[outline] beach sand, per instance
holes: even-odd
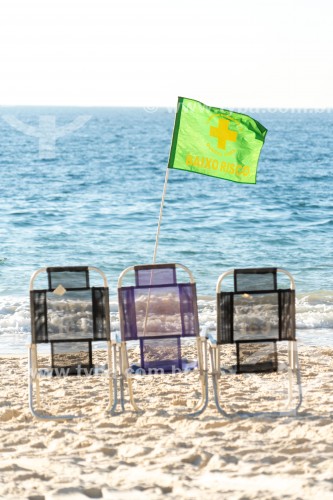
[[[39,421],[33,418],[28,410],[27,357],[1,356],[0,377],[1,388],[0,407],[0,498],[42,500],[102,498],[107,499],[192,499],[196,498],[223,499],[333,499],[333,348],[301,346],[300,351],[304,399],[298,417],[259,417],[226,419],[216,411],[211,393],[209,407],[203,415],[195,419],[185,416],[199,395],[198,375],[194,373],[148,377],[141,377],[136,381],[138,402],[146,411],[138,415],[129,409],[125,413],[111,416],[105,414],[109,387],[105,376],[46,380],[41,383],[42,400],[49,411],[84,411],[88,418],[65,422]],[[257,376],[231,375],[223,377],[223,400],[228,401],[228,409],[238,410],[253,406],[268,408],[271,401],[274,407],[276,375]]]

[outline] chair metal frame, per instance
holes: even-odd
[[[70,420],[84,417],[84,415],[48,415],[42,414],[35,408],[34,399],[34,385],[36,389],[36,404],[38,409],[40,410],[41,401],[40,400],[40,381],[41,375],[46,372],[38,369],[38,361],[37,344],[32,342],[28,347],[29,351],[28,359],[29,377],[29,408],[32,415],[39,420]],[[107,341],[108,376],[109,386],[109,403],[106,410],[110,410],[113,399],[116,395],[116,387],[113,386],[113,378],[110,376],[112,368],[112,346],[113,342],[109,338]],[[30,281],[29,291],[34,291],[34,282],[39,275],[47,272],[48,268],[44,267],[39,269],[32,274]],[[101,270],[93,266],[87,266],[87,270],[98,273],[103,279],[104,287],[108,289],[108,284],[106,276]],[[64,266],[64,269],[69,269],[71,266]]]
[[[273,411],[271,412],[265,411],[237,413],[231,415],[226,412],[221,405],[219,391],[219,386],[218,381],[221,377],[221,362],[220,357],[221,349],[221,345],[216,343],[216,339],[209,335],[208,338],[208,347],[210,362],[215,404],[218,410],[224,417],[239,416],[247,417],[264,415],[265,416],[296,416],[299,409],[302,403],[302,396],[301,375],[300,368],[297,345],[297,340],[292,341],[288,341],[288,397],[285,411]],[[216,287],[217,301],[217,308],[219,295],[222,290],[222,284],[225,278],[234,274],[235,268],[225,272],[219,276]],[[296,375],[296,381],[298,388],[298,401],[294,407],[290,408],[293,398],[293,375]],[[293,277],[286,269],[277,268],[276,271],[284,274],[290,279],[290,289],[295,291],[295,282]]]
[[[111,410],[111,414],[116,411],[118,405],[120,403],[121,411],[125,411],[125,383],[128,387],[129,401],[134,411],[139,412],[144,412],[137,404],[134,398],[132,379],[135,375],[131,373],[126,345],[127,341],[123,340],[122,337],[117,336],[116,341],[113,345],[113,360],[114,366],[118,367],[118,371],[114,370],[114,377],[113,382],[114,386],[119,383],[120,398],[118,398],[118,392],[116,388],[115,392],[114,401]],[[201,399],[190,414],[186,415],[190,417],[195,417],[201,414],[206,408],[208,404],[208,376],[207,353],[207,340],[205,336],[196,335],[198,358],[198,365],[201,387]],[[135,271],[136,266],[132,266],[125,269],[120,275],[118,281],[118,290],[121,289],[124,277],[129,273]],[[196,284],[192,272],[185,266],[175,262],[175,267],[183,270],[188,274],[191,284]],[[120,313],[120,328],[123,333],[124,327],[122,315]],[[159,264],[152,264],[152,269],[154,265],[159,266]],[[143,376],[153,376],[151,374]]]

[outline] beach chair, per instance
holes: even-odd
[[[210,337],[208,347],[212,371],[212,377],[215,401],[217,408],[222,415],[229,416],[226,411],[221,405],[219,391],[219,380],[223,388],[222,381],[233,372],[237,374],[247,374],[251,373],[264,374],[277,372],[279,368],[277,342],[287,341],[287,359],[286,364],[288,372],[288,398],[286,407],[284,411],[244,413],[244,415],[252,415],[269,414],[273,416],[288,415],[296,415],[302,401],[302,395],[300,371],[295,332],[295,285],[294,280],[290,273],[282,269],[270,268],[238,269],[227,271],[219,277],[216,288],[217,296],[217,336],[215,340]],[[235,363],[230,370],[221,368],[221,347],[229,344],[234,344],[236,349]],[[222,291],[222,285],[229,277],[233,278],[232,291]],[[291,407],[295,385],[294,379],[296,379],[298,396],[295,406]],[[287,281],[287,287],[278,287],[278,280]],[[245,387],[247,378],[243,380]]]
[[[206,407],[208,398],[207,389],[207,360],[206,339],[199,336],[199,328],[196,289],[196,285],[192,274],[188,268],[180,264],[155,264],[130,267],[124,270],[121,274],[118,281],[118,294],[120,321],[120,337],[118,358],[120,397],[120,402],[123,412],[125,403],[124,394],[124,386],[128,388],[130,404],[135,411],[141,411],[134,399],[132,381],[134,376],[145,377],[151,380],[151,376],[159,374],[169,374],[183,372],[194,369],[198,366],[201,383],[201,400],[191,415],[195,416],[200,414]],[[132,340],[139,344],[140,352],[140,361],[135,365],[130,366],[128,357],[127,344],[133,344]],[[192,346],[195,337],[196,341],[195,349],[197,356],[197,362],[190,361],[183,356],[183,349],[186,345],[186,341],[192,340]],[[178,282],[181,274],[185,275],[185,281]],[[118,401],[114,401],[112,412],[116,409]],[[122,286],[125,280],[130,282],[130,286]]]
[[[108,368],[108,377],[111,370],[110,316],[109,309],[109,293],[106,275],[96,267],[49,267],[37,270],[32,276],[30,282],[30,302],[32,339],[29,348],[29,405],[32,415],[41,419],[65,419],[78,418],[74,415],[47,415],[36,410],[34,406],[34,387],[36,390],[37,405],[40,409],[40,380],[44,378],[95,375]],[[106,342],[108,366],[94,364],[93,343]],[[46,361],[38,351],[43,350],[42,345],[47,345],[50,356]],[[109,376],[109,392],[110,400],[108,410],[111,406],[112,388],[112,380]],[[51,364],[47,365],[50,358]]]

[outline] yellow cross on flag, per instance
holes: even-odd
[[[227,148],[226,147],[226,140],[235,142],[237,137],[237,132],[235,131],[230,131],[229,128],[229,121],[225,119],[221,118],[218,121],[218,126],[216,127],[211,126],[210,129],[210,135],[218,139],[218,148],[223,149]]]

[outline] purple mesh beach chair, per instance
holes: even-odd
[[[233,371],[235,374],[254,373],[260,374],[277,372],[279,368],[277,343],[283,341],[287,342],[288,356],[288,398],[285,411],[269,412],[272,416],[289,415],[296,415],[302,401],[302,394],[300,372],[295,331],[295,285],[294,280],[290,273],[282,269],[270,268],[251,268],[249,269],[238,269],[227,271],[219,277],[216,288],[217,296],[217,339],[209,339],[209,352],[211,361],[214,395],[217,408],[222,415],[228,416],[226,412],[221,406],[217,381],[222,380],[220,356],[221,346],[228,344],[234,344],[236,348],[235,362],[231,370],[222,370],[224,376]],[[222,284],[227,277],[233,277],[233,291],[222,291]],[[291,407],[293,396],[293,378],[295,374],[298,392],[298,400],[295,406]],[[290,287],[278,287],[278,277],[289,281]],[[257,412],[256,415],[264,412]]]
[[[94,267],[50,267],[37,270],[32,276],[30,281],[31,329],[32,337],[29,349],[29,404],[31,413],[37,418],[44,419],[66,419],[77,418],[73,415],[61,415],[57,416],[42,414],[34,408],[33,388],[36,388],[37,407],[40,408],[40,380],[44,378],[81,376],[92,375],[102,372],[107,366],[96,366],[93,361],[93,343],[107,342],[108,356],[108,366],[111,367],[110,319],[109,306],[109,291],[106,277],[102,271]],[[43,346],[49,345],[50,355],[50,365],[41,364],[40,360],[42,356],[38,351]],[[110,401],[107,409],[111,409],[112,380],[109,376]],[[99,286],[92,286],[92,282]],[[34,287],[37,281],[38,287]]]
[[[202,389],[202,398],[193,415],[201,413],[207,404],[206,339],[199,337],[199,329],[196,290],[196,285],[191,272],[186,267],[179,264],[156,264],[131,267],[122,272],[118,281],[118,294],[120,321],[121,339],[119,346],[119,353],[120,403],[124,411],[124,383],[128,386],[130,402],[133,408],[140,411],[134,400],[132,385],[132,377],[137,375],[144,376],[159,374],[170,374],[189,371],[199,367]],[[198,359],[194,361],[185,358],[182,353],[182,341],[189,340],[196,338]],[[135,364],[130,366],[127,353],[127,343],[135,341],[140,346],[140,360]],[[177,272],[186,273],[187,282],[178,282],[177,277]],[[123,281],[131,277],[131,286],[123,286]],[[117,402],[115,402],[112,411],[116,408]]]

